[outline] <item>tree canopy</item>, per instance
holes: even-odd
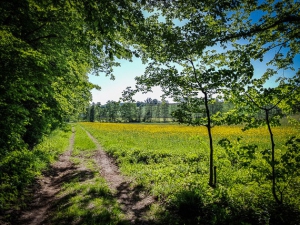
[[[43,135],[56,127],[64,118],[78,110],[82,110],[91,99],[91,88],[101,88],[88,82],[88,73],[92,72],[96,74],[102,72],[112,77],[112,67],[118,64],[114,62],[114,57],[130,59],[133,54],[128,45],[128,41],[134,36],[143,20],[143,15],[137,4],[132,1],[59,1],[52,0],[40,1],[32,0],[14,1],[2,1],[0,9],[1,15],[0,21],[1,27],[0,57],[1,65],[0,73],[1,81],[0,91],[1,135],[1,153],[20,147],[25,144],[31,148],[38,142]]]

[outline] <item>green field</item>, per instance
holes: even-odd
[[[208,174],[209,166],[208,162],[209,152],[207,133],[205,127],[196,127],[179,125],[137,124],[85,123],[80,124],[97,138],[105,150],[115,157],[123,173],[131,177],[134,181],[136,186],[140,186],[159,199],[160,206],[154,209],[158,217],[180,224],[184,223],[189,224],[273,224],[286,222],[287,218],[291,222],[296,219],[296,213],[300,208],[300,178],[296,168],[297,164],[296,156],[289,161],[291,168],[295,166],[294,170],[284,170],[282,160],[286,152],[291,150],[285,145],[287,139],[299,133],[297,128],[288,126],[274,128],[273,131],[276,144],[276,158],[278,162],[276,166],[278,173],[277,185],[278,191],[282,196],[284,204],[277,206],[274,201],[271,190],[271,168],[268,162],[268,151],[270,144],[267,128],[252,129],[243,133],[240,126],[232,127],[224,126],[213,128],[213,133],[215,153],[215,166],[217,166],[217,188],[211,188],[208,184]],[[231,143],[226,147],[217,143],[226,137]],[[282,175],[284,171],[289,173]]]

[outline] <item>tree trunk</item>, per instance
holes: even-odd
[[[209,184],[211,187],[215,187],[216,185],[216,168],[214,172],[214,168],[213,153],[214,153],[213,148],[213,143],[211,131],[211,124],[210,113],[208,105],[208,97],[206,92],[204,92],[204,96],[206,112],[207,120],[207,128],[209,137],[210,151],[210,157],[209,180]]]
[[[273,135],[270,124],[269,117],[269,110],[267,109],[265,109],[266,116],[266,120],[268,128],[269,134],[270,134],[271,146],[271,158],[272,176],[272,193],[275,200],[278,204],[280,204],[282,203],[282,199],[283,198],[279,199],[276,192],[276,182],[275,165],[275,145],[273,137]]]

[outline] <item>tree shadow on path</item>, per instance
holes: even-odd
[[[63,185],[73,180],[77,180],[83,182],[91,179],[95,176],[91,171],[85,170],[80,170],[68,161],[63,162],[59,160],[59,163],[55,164],[48,170],[44,172],[42,178],[37,180],[35,184],[30,191],[34,194],[31,199],[31,202],[27,205],[26,209],[20,212],[20,217],[12,224],[24,224],[28,225],[45,224],[45,221],[49,221],[49,216],[51,219],[53,207],[51,206],[55,205],[64,198],[58,195]]]

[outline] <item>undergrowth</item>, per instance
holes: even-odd
[[[26,148],[17,149],[8,153],[2,158],[0,160],[0,215],[8,210],[19,209],[25,205],[27,193],[26,192],[28,186],[31,185],[35,178],[39,176],[50,164],[56,160],[58,156],[66,150],[69,145],[69,139],[71,135],[71,125],[65,125],[65,126],[52,132],[49,136],[45,136],[42,142],[34,147],[32,151]]]

